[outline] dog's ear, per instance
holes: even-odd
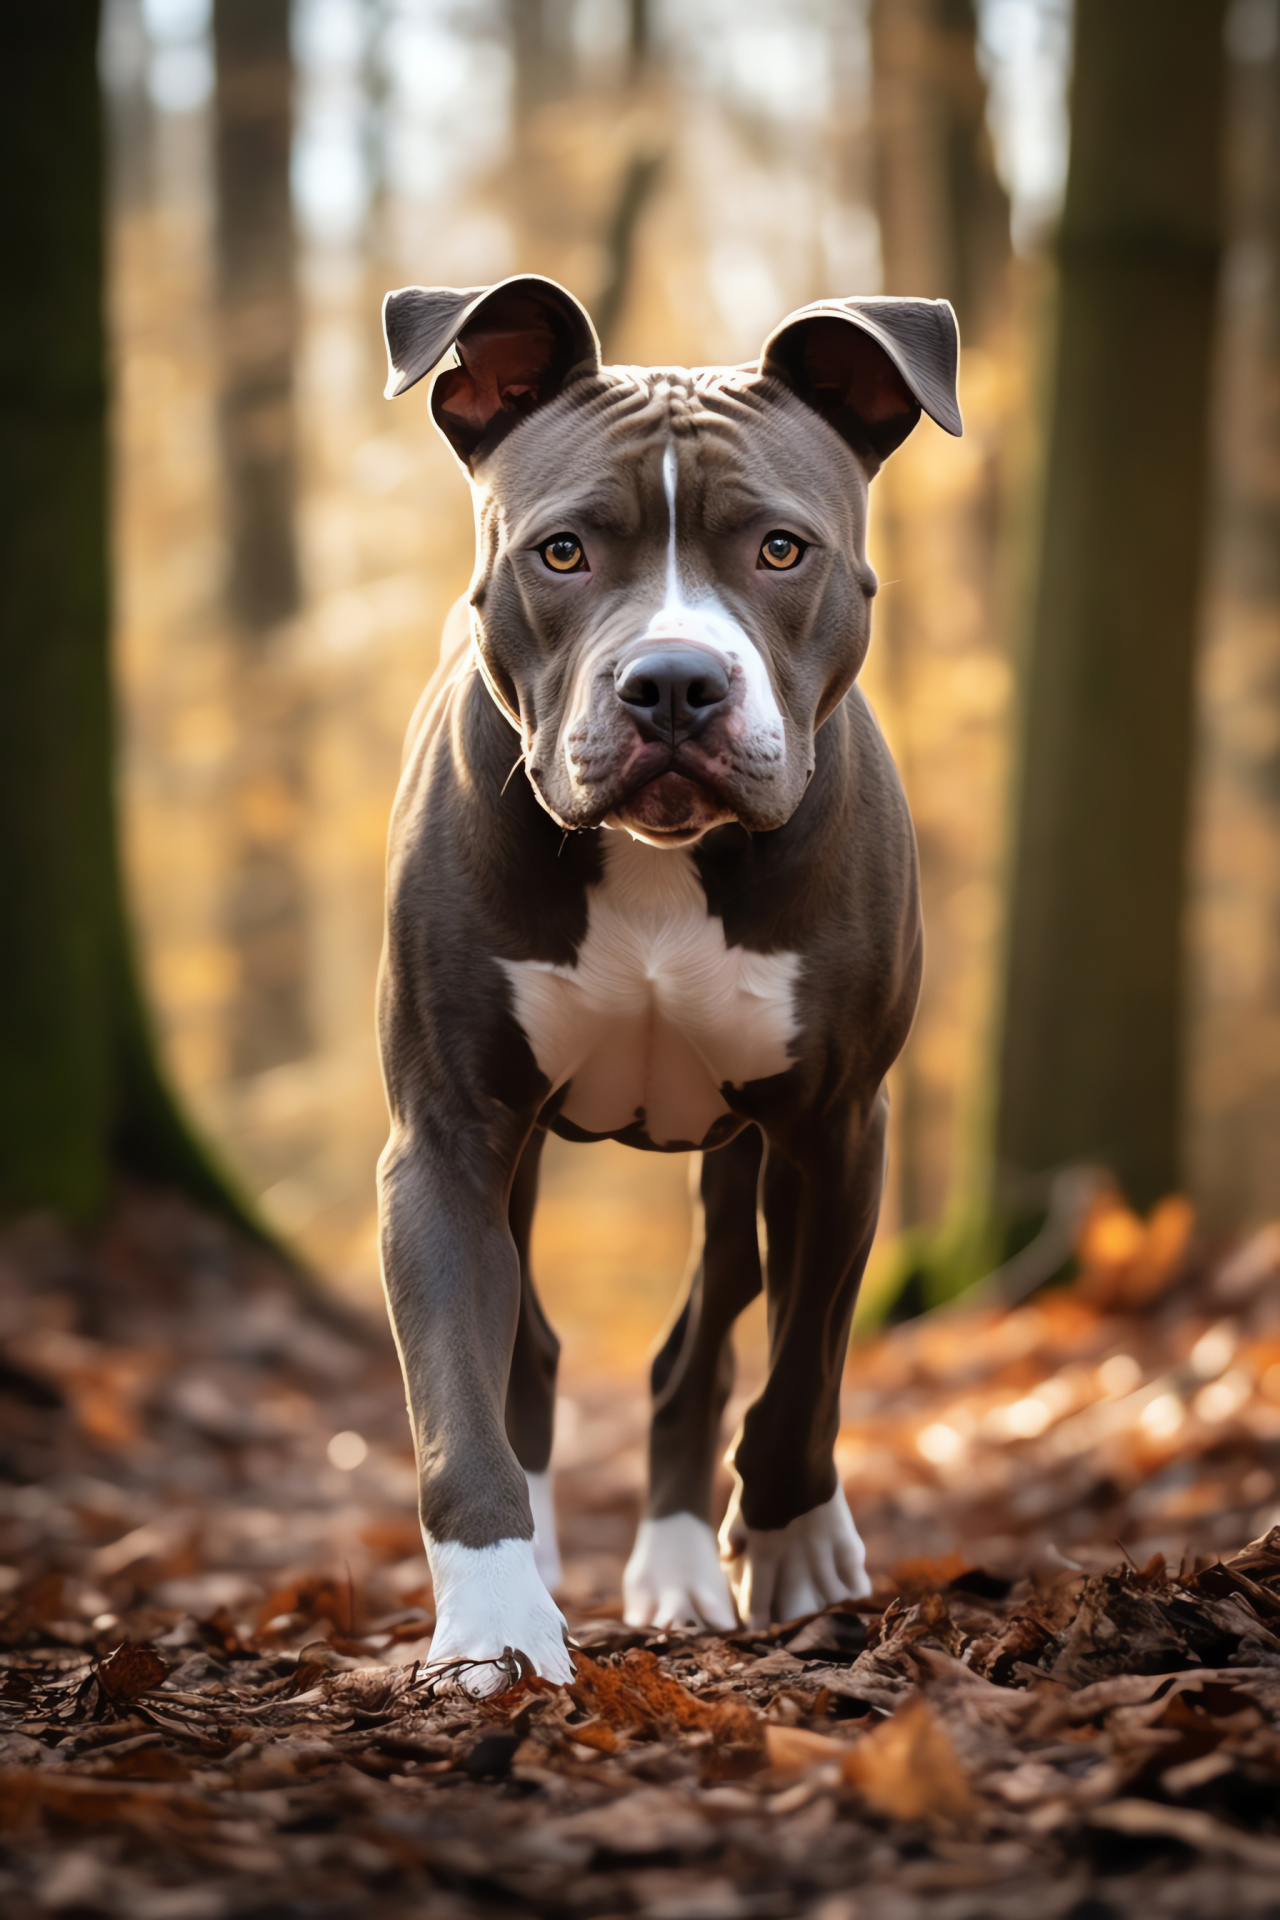
[[[599,344],[589,316],[573,296],[555,282],[536,276],[519,276],[485,289],[409,287],[387,293],[382,307],[389,366],[385,397],[398,397],[432,371],[453,348],[456,357],[435,382],[431,402],[434,419],[462,461],[469,466],[520,419],[561,392],[571,378],[599,367]]]
[[[778,378],[826,419],[857,453],[879,465],[911,433],[923,410],[951,435],[964,431],[956,394],[959,340],[954,312],[946,300],[869,297],[818,302],[789,315],[767,339],[760,358],[760,372]]]

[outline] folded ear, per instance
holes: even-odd
[[[599,344],[589,316],[573,296],[555,282],[536,276],[520,276],[483,289],[409,287],[387,293],[382,307],[389,366],[385,397],[396,398],[433,370],[453,347],[456,361],[439,375],[432,392],[432,415],[461,460],[469,466],[523,417],[558,394],[573,377],[599,367]]]
[[[964,431],[956,394],[959,340],[954,312],[946,300],[867,297],[819,302],[794,312],[776,328],[761,351],[760,370],[781,380],[828,421],[857,452],[879,464],[909,435],[923,410],[950,434]]]

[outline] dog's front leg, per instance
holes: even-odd
[[[740,1614],[751,1626],[786,1620],[869,1592],[864,1550],[835,1469],[834,1450],[840,1420],[840,1389],[857,1291],[875,1232],[883,1180],[887,1103],[880,1095],[868,1115],[770,1137],[762,1183],[768,1246],[769,1372],[763,1391],[745,1416],[733,1457],[738,1483],[719,1536]]]
[[[520,1263],[508,1220],[507,1197],[523,1140],[514,1124],[507,1139],[495,1140],[491,1127],[448,1128],[402,1122],[395,1128],[379,1168],[384,1281],[404,1371],[419,1475],[421,1523],[435,1591],[436,1623],[431,1659],[483,1662],[461,1673],[462,1684],[474,1693],[496,1691],[513,1675],[510,1655],[519,1650],[547,1680],[572,1680],[563,1619],[537,1570],[527,1481],[506,1434],[505,1405],[520,1302]]]

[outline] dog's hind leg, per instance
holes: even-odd
[[[849,1115],[843,1128],[830,1123],[825,1132],[769,1143],[762,1189],[768,1243],[770,1368],[763,1391],[745,1415],[733,1458],[739,1482],[721,1530],[721,1546],[743,1621],[754,1626],[797,1617],[844,1599],[864,1597],[870,1591],[863,1548],[836,1471],[834,1451],[840,1420],[840,1391],[854,1306],[875,1231],[883,1180],[887,1102],[882,1094],[868,1115]]]
[[[711,1499],[721,1420],[733,1381],[732,1326],[738,1315],[761,1292],[762,1280],[757,1227],[757,1197],[762,1151],[760,1132],[752,1125],[726,1146],[704,1156],[700,1183],[703,1247],[684,1303],[652,1366],[653,1413],[649,1455],[649,1501],[624,1578],[625,1616],[630,1624],[734,1626],[736,1618],[711,1525]]]
[[[506,1397],[505,1422],[509,1442],[527,1477],[534,1530],[533,1550],[538,1570],[549,1590],[554,1591],[562,1577],[556,1530],[550,1463],[553,1435],[556,1382],[560,1343],[545,1315],[534,1286],[530,1264],[530,1240],[537,1193],[540,1161],[546,1135],[536,1127],[526,1144],[515,1173],[507,1214],[520,1265],[520,1307]]]

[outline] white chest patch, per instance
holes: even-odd
[[[621,1132],[639,1119],[653,1144],[700,1143],[716,1119],[728,1110],[720,1089],[784,1072],[792,1065],[791,1044],[796,1036],[795,989],[802,959],[795,953],[762,955],[726,945],[722,920],[712,916],[690,852],[649,847],[619,833],[608,835],[604,877],[590,892],[588,928],[574,966],[535,962],[502,962],[514,995],[516,1016],[553,1091],[570,1086],[562,1115],[587,1133]]]

